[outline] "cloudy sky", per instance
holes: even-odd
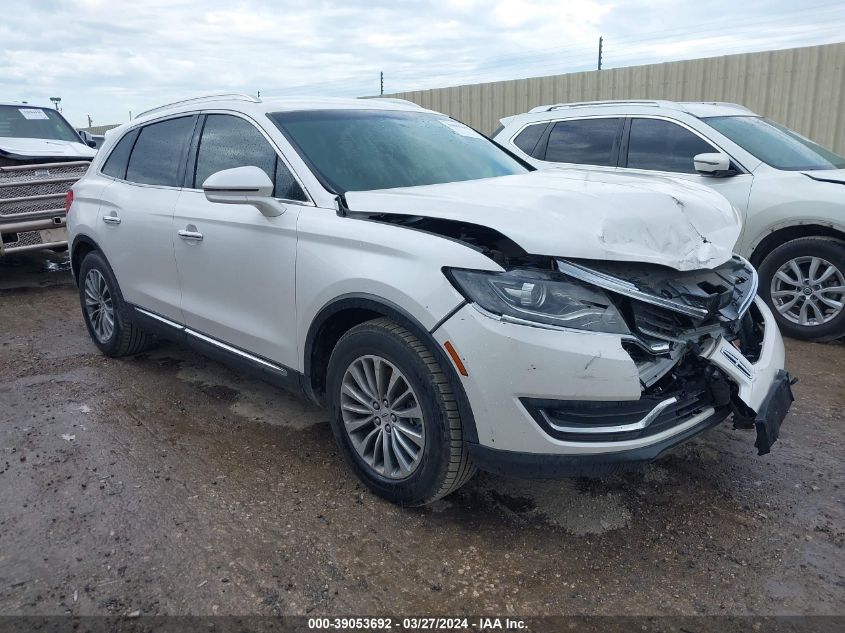
[[[61,96],[63,113],[77,126],[85,125],[90,114],[95,125],[124,122],[133,113],[179,98],[220,91],[261,92],[262,96],[303,94],[353,96],[379,94],[379,71],[385,72],[385,92],[563,73],[595,68],[598,36],[605,37],[604,66],[611,67],[832,42],[845,40],[845,2],[828,0],[526,0],[239,0],[0,0],[0,99],[47,103],[50,96]]]

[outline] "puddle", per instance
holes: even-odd
[[[494,504],[510,515],[524,519],[537,519],[556,526],[576,535],[601,534],[614,530],[626,528],[631,520],[631,513],[624,503],[622,495],[611,492],[600,494],[579,490],[574,480],[549,481],[543,480],[531,481],[494,478],[485,478],[480,487]]]
[[[327,413],[304,399],[251,377],[237,375],[222,366],[200,366],[184,360],[176,374],[177,378],[183,381],[196,384],[201,391],[208,396],[229,406],[232,413],[248,419],[269,424],[301,429],[305,429],[327,420]]]

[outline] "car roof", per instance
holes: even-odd
[[[29,108],[33,108],[55,110],[55,108],[51,105],[41,105],[36,103],[32,103],[9,101],[11,102],[0,101],[0,106],[7,106]]]
[[[157,118],[166,114],[211,109],[233,110],[253,115],[274,112],[337,109],[356,109],[431,112],[409,101],[391,98],[362,98],[308,97],[285,97],[261,98],[250,95],[231,93],[227,94],[208,95],[187,99],[164,105],[145,111],[133,118],[132,123]]]

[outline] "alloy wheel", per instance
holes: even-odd
[[[104,276],[96,269],[90,269],[84,280],[84,295],[86,314],[97,339],[101,344],[109,341],[114,331],[115,320],[113,299]]]
[[[393,364],[384,358],[374,355],[367,355],[355,359],[346,370],[341,385],[341,413],[345,430],[356,452],[369,467],[381,476],[391,479],[404,479],[411,475],[419,465],[426,442],[422,411],[416,394],[404,374]]]
[[[813,256],[804,256],[790,259],[780,267],[772,278],[770,291],[773,305],[782,316],[791,322],[804,326],[815,326],[830,322],[841,313],[845,304],[845,274],[830,262],[822,258]]]

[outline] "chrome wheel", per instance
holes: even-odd
[[[417,396],[401,371],[389,361],[379,356],[367,355],[358,358],[351,363],[343,376],[340,401],[342,418],[345,430],[355,450],[365,463],[378,474],[391,479],[403,479],[411,475],[419,465],[425,445],[425,431],[422,413]]]
[[[793,258],[781,266],[772,278],[770,291],[773,305],[782,316],[791,322],[804,326],[817,326],[831,321],[841,313],[845,302],[845,275],[835,266],[823,258],[811,256]]]
[[[105,343],[110,340],[114,331],[114,308],[112,296],[105,279],[97,269],[90,269],[84,280],[84,294],[86,315],[97,339],[100,343]]]

